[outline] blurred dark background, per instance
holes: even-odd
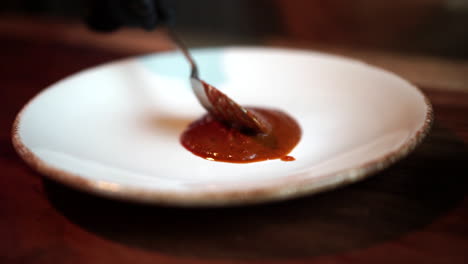
[[[179,30],[202,38],[223,39],[227,42],[251,42],[260,43],[267,39],[284,38],[298,42],[317,43],[321,45],[340,45],[375,50],[384,50],[415,54],[448,57],[454,59],[468,59],[468,0],[355,0],[351,1],[335,0],[253,0],[165,0],[167,4],[172,7],[176,16],[176,25]],[[16,14],[55,17],[73,21],[81,21],[86,12],[85,1],[71,0],[67,1],[55,0],[3,0],[0,4],[1,14]]]

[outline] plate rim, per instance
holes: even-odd
[[[424,139],[430,131],[434,120],[434,114],[432,105],[427,97],[418,86],[396,74],[392,72],[353,58],[311,50],[270,47],[227,46],[225,47],[204,47],[196,50],[206,50],[215,49],[223,51],[233,48],[237,49],[302,52],[323,57],[343,60],[347,62],[363,64],[366,66],[402,80],[422,96],[426,110],[423,124],[396,149],[374,159],[353,167],[315,177],[300,177],[294,180],[276,179],[264,184],[257,184],[247,189],[231,188],[220,191],[204,189],[192,192],[182,192],[167,190],[157,190],[121,185],[114,183],[90,179],[84,176],[52,166],[40,158],[24,144],[19,133],[19,128],[22,116],[29,106],[33,102],[44,93],[59,83],[85,72],[117,63],[128,61],[145,56],[172,52],[174,51],[147,54],[120,59],[92,66],[71,74],[59,80],[44,88],[31,98],[27,102],[20,110],[16,116],[12,126],[11,137],[14,149],[23,161],[34,170],[45,177],[78,190],[108,198],[139,203],[183,207],[206,207],[229,206],[256,204],[284,200],[319,193],[365,179],[385,169],[410,154]],[[293,175],[308,175],[308,171]],[[329,183],[323,179],[335,179]]]

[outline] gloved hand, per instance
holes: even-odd
[[[97,31],[110,32],[122,27],[138,27],[147,30],[152,30],[160,24],[168,23],[169,15],[166,9],[164,8],[159,0],[88,0],[87,3],[88,14],[86,20],[89,27]]]

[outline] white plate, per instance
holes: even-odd
[[[28,103],[19,114],[14,126],[13,140],[16,150],[27,163],[42,174],[65,184],[93,193],[119,199],[151,203],[188,206],[207,206],[255,203],[289,198],[314,193],[359,180],[386,167],[407,154],[419,143],[428,131],[432,118],[431,106],[416,87],[395,75],[357,61],[323,54],[297,50],[258,48],[225,48],[221,49],[202,49],[193,51],[204,79],[221,89],[241,104],[280,108],[296,118],[302,128],[302,139],[290,154],[297,159],[291,163],[275,160],[246,164],[236,164],[208,161],[192,154],[179,143],[179,136],[184,128],[203,113],[188,84],[188,65],[178,53],[161,53],[109,63],[77,73],[47,88]]]

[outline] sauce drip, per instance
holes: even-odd
[[[293,157],[287,155],[297,144],[301,136],[301,129],[294,119],[282,111],[259,108],[249,108],[248,110],[266,122],[271,128],[270,133],[266,134],[254,134],[231,127],[219,121],[211,115],[207,114],[190,124],[188,128],[184,131],[181,137],[181,142],[183,146],[194,154],[208,160],[236,163],[245,163],[261,161],[273,159],[280,159],[284,161],[294,161]]]
[[[293,161],[296,159],[294,157],[290,156],[286,156],[279,158],[283,161]]]

